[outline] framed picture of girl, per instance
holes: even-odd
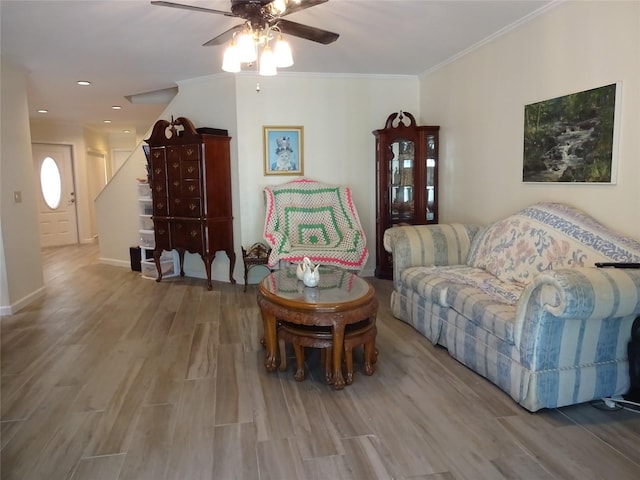
[[[304,174],[303,165],[303,126],[263,126],[263,132],[264,154],[264,175],[294,175],[301,176]]]

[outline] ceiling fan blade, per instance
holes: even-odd
[[[236,17],[236,15],[231,12],[229,12],[207,8],[177,3],[166,1],[154,0],[150,2],[152,5],[168,7],[190,10],[203,12],[210,13],[219,14],[232,17]]]
[[[277,24],[283,34],[284,33],[308,40],[323,44],[329,44],[335,41],[339,38],[339,34],[332,32],[290,21],[283,19],[278,19]]]
[[[233,27],[220,34],[219,35],[203,44],[203,46],[216,46],[221,45],[230,40],[234,33],[242,28],[245,24],[241,24]]]
[[[326,2],[329,0],[302,0],[298,3],[290,0],[287,0],[287,6],[285,11],[284,16],[309,8]]]

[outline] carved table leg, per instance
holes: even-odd
[[[321,356],[321,362],[324,366],[325,372],[325,382],[329,385],[333,385],[333,370],[332,365],[333,356],[331,346],[326,348],[322,349]]]
[[[286,347],[286,343],[284,339],[280,338],[278,340],[279,347],[280,361],[280,365],[279,370],[284,373],[287,369]],[[264,343],[264,339],[262,339],[261,343]]]
[[[344,348],[344,335],[345,325],[341,322],[337,322],[333,324],[332,333],[332,341],[333,373],[333,385],[336,390],[340,390],[344,388],[345,382],[342,372],[342,355]]]
[[[344,352],[345,356],[346,370],[346,376],[345,381],[347,385],[353,384],[353,347],[351,344],[347,345],[345,344]]]
[[[377,359],[377,353],[375,345],[375,337],[370,341],[365,342],[364,347],[364,360],[363,373],[367,375],[373,375],[374,371],[373,365]]]
[[[267,371],[271,372],[275,371],[277,364],[277,350],[278,346],[277,335],[277,323],[275,314],[268,312],[261,305],[261,314],[263,322],[264,334],[264,343],[266,351],[265,364]]]
[[[296,368],[297,366],[296,372],[294,376],[295,380],[299,382],[304,380],[305,376],[304,363],[304,346],[297,342],[294,342],[293,345],[296,361]]]

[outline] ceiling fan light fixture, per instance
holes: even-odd
[[[222,70],[228,72],[233,73],[238,73],[241,69],[241,64],[239,56],[238,48],[233,40],[232,40],[225,50],[223,58]]]
[[[293,61],[292,52],[289,44],[280,34],[275,44],[274,48],[275,62],[277,68],[284,68],[292,66],[294,62]]]
[[[273,76],[277,74],[276,59],[274,54],[271,48],[267,44],[263,50],[260,58],[259,75],[264,76]]]
[[[231,11],[226,11],[167,1],[153,0],[151,4],[160,6],[205,12],[244,19],[244,23],[233,27],[203,44],[203,46],[218,46],[233,34],[233,40],[223,54],[223,70],[229,72],[240,72],[242,63],[249,64],[248,67],[258,66],[261,75],[277,75],[277,68],[285,68],[294,64],[290,46],[281,36],[282,29],[289,35],[325,45],[335,42],[339,38],[339,34],[319,28],[290,21],[280,18],[285,15],[301,11],[327,2],[329,0],[229,0],[231,4]],[[263,66],[256,62],[259,56],[264,57]],[[274,39],[273,51],[267,46]],[[279,38],[275,40],[277,32]]]

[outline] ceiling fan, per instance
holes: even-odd
[[[328,44],[338,40],[339,34],[314,27],[290,21],[281,17],[327,2],[329,0],[230,0],[231,6],[231,12],[166,1],[154,1],[150,4],[162,6],[217,14],[244,19],[244,23],[237,25],[206,42],[202,46],[214,46],[223,44],[235,34],[244,28],[248,22],[251,29],[264,30],[275,27],[282,33],[294,36],[322,44]]]

